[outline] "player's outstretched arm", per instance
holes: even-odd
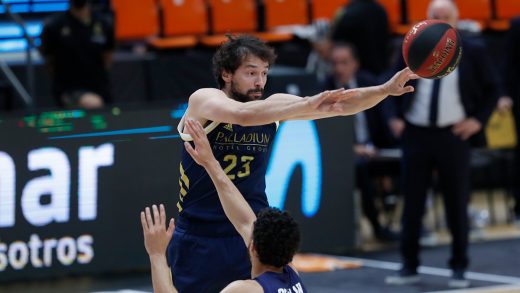
[[[344,115],[352,115],[370,108],[376,105],[389,95],[398,96],[414,91],[413,86],[405,86],[409,80],[419,78],[408,67],[395,74],[389,81],[381,85],[369,87],[359,88],[346,91],[348,94],[335,97],[331,99],[326,99],[320,106],[317,111],[310,113],[299,114],[289,117],[290,120],[311,120],[337,116]],[[284,96],[285,99],[294,99],[295,97]],[[323,107],[330,108],[323,112]]]
[[[152,281],[154,292],[159,293],[175,293],[179,292],[174,287],[165,255],[168,244],[172,237],[175,225],[173,218],[170,220],[168,228],[166,230],[166,214],[164,206],[161,204],[158,210],[156,205],[152,205],[153,217],[148,206],[140,215],[144,238],[145,247],[150,259],[151,267]]]
[[[208,120],[243,125],[241,126],[261,125],[268,124],[276,121],[287,120],[293,117],[307,115],[311,113],[334,113],[334,115],[340,115],[341,108],[334,105],[336,101],[348,98],[354,92],[341,89],[333,91],[327,91],[312,97],[304,98],[287,94],[275,94],[264,100],[252,101],[244,103],[236,101],[227,97],[225,93],[217,89],[206,88],[197,91],[191,95],[187,112],[187,117],[200,121]]]
[[[370,108],[376,105],[388,96],[400,96],[406,93],[413,92],[415,87],[408,85],[406,85],[408,81],[419,78],[419,76],[413,73],[408,67],[395,74],[392,78],[382,85],[370,87],[360,88],[356,89],[358,94],[353,96],[351,99],[347,99],[340,101],[343,114],[347,115],[351,115]]]
[[[252,236],[253,224],[256,219],[256,216],[251,208],[240,192],[227,176],[216,159],[213,154],[206,135],[200,123],[189,119],[185,125],[185,132],[191,136],[195,145],[194,149],[188,141],[184,143],[187,151],[199,165],[203,166],[211,178],[215,186],[224,211],[226,215],[235,228],[242,237],[246,245],[249,245]]]

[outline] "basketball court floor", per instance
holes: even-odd
[[[342,260],[354,261],[362,263],[360,268],[316,273],[302,273],[305,284],[309,292],[331,293],[356,292],[366,293],[373,292],[467,292],[498,292],[503,293],[520,292],[520,238],[501,240],[495,240],[473,243],[470,250],[471,263],[467,276],[471,283],[471,287],[463,290],[450,290],[447,285],[450,273],[445,264],[449,254],[449,246],[443,245],[423,249],[422,255],[423,265],[420,269],[422,280],[419,284],[404,286],[394,286],[386,285],[384,281],[385,277],[394,273],[400,266],[398,253],[395,246],[383,250],[362,253],[358,255],[347,257],[336,257]],[[92,277],[82,277],[11,284],[0,284],[0,292],[50,292],[117,292],[124,293],[153,292],[148,272],[136,272],[132,273]]]
[[[520,292],[520,227],[515,227],[505,219],[507,212],[503,194],[495,194],[496,224],[488,226],[480,231],[473,230],[470,248],[470,265],[466,276],[471,282],[471,287],[463,290],[451,290],[448,286],[451,272],[447,267],[447,262],[450,252],[448,233],[442,228],[436,230],[434,238],[423,244],[421,256],[423,266],[419,270],[422,279],[418,284],[403,286],[385,285],[385,277],[394,274],[400,267],[400,257],[397,244],[382,244],[372,239],[366,221],[360,221],[360,238],[363,243],[362,249],[357,253],[346,256],[325,256],[337,262],[354,264],[346,267],[356,267],[349,269],[339,269],[322,272],[301,272],[305,284],[309,292],[330,293],[342,293],[346,292],[365,293],[387,292],[392,293],[441,292],[504,293]],[[106,292],[131,293],[153,292],[149,272],[128,272],[116,274],[91,276],[83,276],[37,281],[0,284],[0,293],[14,292],[33,293]],[[444,226],[442,211],[439,207],[440,202],[431,204],[436,208],[431,208],[425,219],[425,227]],[[471,207],[475,210],[489,210],[484,194],[473,194]],[[433,214],[437,209],[440,214],[435,218]]]

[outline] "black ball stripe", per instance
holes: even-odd
[[[408,65],[412,71],[418,70],[430,56],[433,51],[437,45],[439,41],[444,35],[451,27],[448,23],[438,23],[437,24],[433,24],[423,30],[414,38],[412,40],[409,46],[408,56]]]

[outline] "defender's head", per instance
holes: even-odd
[[[260,211],[254,224],[253,233],[252,245],[250,245],[250,253],[257,256],[259,261],[263,264],[279,268],[291,262],[298,249],[300,241],[300,233],[298,225],[287,211],[282,211],[278,209],[269,207]]]

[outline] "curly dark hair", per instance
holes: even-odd
[[[276,61],[276,55],[273,48],[269,46],[264,42],[254,36],[246,35],[235,36],[231,35],[227,35],[228,41],[222,44],[213,57],[213,73],[215,78],[218,83],[220,89],[224,88],[225,83],[221,76],[223,71],[227,71],[233,74],[241,64],[250,54],[255,56],[271,65]]]
[[[282,211],[276,208],[269,207],[260,211],[254,224],[253,233],[253,243],[256,249],[259,259],[262,264],[270,265],[276,267],[281,267],[291,262],[294,255],[298,249],[300,241],[300,231],[297,223],[287,211]]]

